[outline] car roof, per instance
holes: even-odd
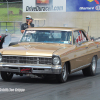
[[[25,30],[59,30],[64,31],[62,30],[70,31],[81,30],[86,31],[84,29],[73,27],[34,27],[32,28],[28,28]]]

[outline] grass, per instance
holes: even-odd
[[[23,10],[21,8],[17,7],[9,7],[9,9],[7,9],[5,5],[5,8],[3,4],[3,7],[0,7],[0,21],[22,21],[22,15],[19,14],[19,10]],[[12,33],[10,34],[16,33],[20,33],[20,24],[18,23],[15,24],[15,32],[14,29],[14,23],[7,23],[7,25],[8,33]],[[0,32],[1,33],[5,33],[6,31],[5,32],[6,28],[6,23],[1,23]],[[9,14],[9,16],[7,11],[12,11],[13,13],[14,14]],[[1,6],[1,5],[0,4],[0,6]]]
[[[22,15],[19,15],[19,10],[23,10],[21,8],[11,7],[7,10],[8,9],[6,8],[0,8],[0,21],[22,21]],[[8,14],[8,12],[6,11],[13,11],[13,14]]]

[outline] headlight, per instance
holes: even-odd
[[[60,57],[58,56],[53,56],[52,58],[53,60],[52,61],[53,65],[60,65],[61,63]]]
[[[2,55],[0,53],[0,63],[2,60]]]

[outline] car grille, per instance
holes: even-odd
[[[2,56],[2,62],[9,63],[17,63],[30,64],[44,64],[51,65],[52,63],[52,58],[38,57],[29,57],[15,56]]]

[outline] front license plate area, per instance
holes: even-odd
[[[28,68],[22,67],[24,68],[20,68],[20,72],[23,73],[32,73],[32,68]]]

